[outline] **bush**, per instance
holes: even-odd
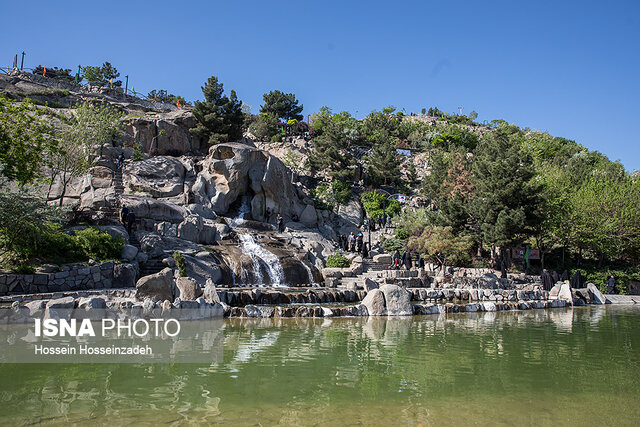
[[[382,235],[381,242],[381,247],[388,253],[392,253],[396,250],[402,252],[405,247],[405,240],[397,238],[386,238]]]
[[[113,237],[108,233],[93,227],[76,231],[74,238],[77,245],[87,257],[100,261],[112,259],[120,259],[122,247],[124,244],[122,237]]]
[[[187,276],[186,267],[186,261],[183,255],[177,251],[173,252],[173,256],[175,263],[178,268],[180,277],[185,277]]]
[[[327,259],[326,263],[326,267],[331,268],[346,268],[350,266],[350,261],[339,253],[335,253],[337,254],[330,255]]]

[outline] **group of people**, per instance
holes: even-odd
[[[340,239],[339,244],[340,249],[346,252],[355,252],[362,253],[364,257],[368,255],[368,249],[366,244],[364,241],[364,237],[361,232],[357,233],[351,232],[348,236],[345,234],[340,235],[339,238]]]
[[[121,208],[120,215],[120,220],[123,225],[127,228],[127,231],[130,235],[131,233],[136,221],[136,217],[134,212],[128,208],[124,203]]]
[[[397,248],[392,255],[392,264],[393,268],[398,269],[402,268],[404,266],[406,270],[410,270],[414,265],[413,259],[412,255],[410,251],[404,251],[401,255]],[[424,261],[418,253],[415,265],[418,268],[424,268]]]

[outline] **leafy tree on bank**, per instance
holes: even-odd
[[[235,91],[231,90],[229,96],[224,95],[223,84],[218,81],[217,77],[211,76],[202,88],[205,99],[204,101],[196,101],[194,104],[193,114],[197,121],[197,126],[190,131],[195,135],[200,137],[210,145],[214,145],[229,141],[236,141],[242,138],[242,129],[244,121],[244,116],[242,110],[242,102],[238,100]]]
[[[276,142],[280,140],[281,130],[278,119],[274,115],[266,113],[260,113],[254,121],[249,126],[249,131],[261,141],[267,141]]]
[[[478,222],[479,228],[483,241],[493,246],[504,247],[510,246],[532,234],[533,227],[541,220],[537,209],[540,202],[540,186],[533,180],[534,174],[531,157],[521,149],[523,138],[521,130],[508,127],[502,127],[494,132],[485,135],[478,146],[473,163],[473,178],[471,182],[475,189],[471,212]]]
[[[274,90],[263,95],[264,105],[261,106],[260,113],[268,114],[285,121],[293,120],[302,121],[303,117],[302,113],[303,109],[303,105],[298,105],[298,101],[293,93],[285,93],[278,90]]]
[[[27,99],[16,105],[0,95],[0,174],[10,181],[15,181],[20,185],[32,184],[42,178],[42,171],[52,153],[57,150],[57,141],[50,136],[52,128],[44,120],[40,109]]]

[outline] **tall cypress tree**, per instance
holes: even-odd
[[[484,136],[478,146],[473,163],[473,176],[472,180],[475,190],[471,211],[478,222],[484,242],[500,247],[508,246],[531,234],[533,228],[540,220],[537,208],[540,202],[539,195],[539,185],[534,180],[534,170],[531,157],[522,150],[523,135],[520,130],[505,126]]]

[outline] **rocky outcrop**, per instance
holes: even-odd
[[[196,126],[196,119],[189,110],[177,110],[171,112],[163,113],[147,114],[141,117],[132,118],[125,121],[125,129],[135,142],[139,143],[143,151],[155,155],[180,156],[189,153],[200,152],[201,142],[199,138],[191,134],[189,130]]]
[[[146,193],[155,198],[166,198],[178,196],[184,192],[184,186],[185,176],[187,172],[185,167],[180,160],[172,157],[160,156],[156,156],[142,161],[134,162],[128,162],[125,167],[123,173],[124,184],[128,192],[141,192]]]
[[[290,173],[284,164],[276,157],[248,145],[237,143],[228,143],[214,146],[203,163],[203,169],[192,188],[194,202],[210,208],[219,215],[226,215],[233,204],[239,202],[240,197],[247,194],[251,196],[251,214],[254,219],[263,220],[265,209],[270,208],[272,212],[279,212],[287,220],[296,215],[300,218],[306,208],[305,218],[307,226],[317,225],[317,218],[312,218],[312,212],[298,198],[297,193],[291,183]]]
[[[173,277],[173,270],[168,267],[157,273],[143,277],[136,282],[136,298],[141,301],[148,298],[154,301],[162,301],[167,300],[172,301],[178,293]]]

